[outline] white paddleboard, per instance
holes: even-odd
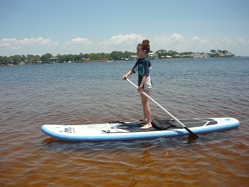
[[[41,130],[46,134],[51,137],[63,140],[76,141],[100,141],[123,140],[145,139],[150,138],[165,137],[180,136],[185,135],[190,133],[186,130],[178,123],[174,120],[167,120],[169,121],[162,120],[163,124],[160,121],[159,128],[161,123],[166,126],[165,130],[158,129],[158,124],[154,124],[153,127],[145,130],[141,129],[142,124],[138,123],[128,122],[114,122],[99,124],[72,125],[65,124],[63,125],[57,124],[45,124],[41,126]],[[232,129],[239,126],[241,124],[236,118],[218,118],[198,119],[184,120],[180,120],[184,125],[192,131],[197,134],[214,132],[222,130]]]

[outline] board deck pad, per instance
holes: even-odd
[[[115,122],[119,122],[119,124],[111,128],[116,129],[122,129],[126,130],[130,132],[135,132],[154,131],[163,130],[179,128],[183,128],[183,126],[176,121],[174,120],[164,120],[153,118],[152,121],[152,127],[147,129],[141,129],[141,127],[145,124],[142,124],[138,122],[132,122],[134,123],[128,122],[129,123],[117,121]],[[180,120],[185,126],[189,128],[194,127],[199,127],[205,125],[212,125],[217,124],[217,121],[216,121],[212,119],[199,119],[195,120]],[[119,131],[122,132],[126,132],[124,131]],[[110,122],[108,123],[112,123],[114,122]]]

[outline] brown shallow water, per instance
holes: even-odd
[[[241,123],[238,129],[201,135],[197,141],[189,142],[187,137],[161,138],[146,140],[101,142],[68,142],[56,140],[43,134],[40,129],[41,124],[47,123],[68,124],[81,124],[105,122],[116,120],[131,121],[141,119],[140,98],[132,86],[119,79],[135,62],[128,62],[42,65],[15,67],[0,67],[0,159],[1,163],[0,172],[0,186],[248,186],[249,182],[249,119],[249,97],[249,58],[233,58],[231,59],[196,59],[157,61],[153,61],[153,75],[154,88],[151,96],[179,118],[214,117],[223,117],[228,116],[237,118]],[[159,108],[151,104],[153,116],[168,118]],[[136,75],[131,79],[136,81]]]

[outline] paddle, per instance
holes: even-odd
[[[152,98],[147,94],[145,92],[141,91],[143,95],[144,95],[152,101],[163,110],[173,118],[187,130],[190,134],[191,136],[192,134],[193,138],[198,138],[199,136],[193,132],[188,128],[174,116],[164,108]],[[126,80],[131,83],[134,87],[138,88],[138,86],[136,85],[131,81],[127,78]]]

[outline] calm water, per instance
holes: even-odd
[[[81,124],[105,122],[116,120],[131,121],[141,119],[142,115],[139,96],[133,86],[127,82],[121,80],[122,75],[128,71],[134,64],[134,62],[91,63],[77,64],[60,64],[6,67],[0,67],[0,159],[1,163],[0,172],[0,186],[161,186],[248,186],[249,182],[249,109],[249,58],[230,58],[228,59],[183,59],[159,61],[152,61],[153,65],[152,75],[154,86],[152,97],[164,106],[178,118],[223,117],[228,116],[237,118],[241,123],[239,129],[202,135],[196,142],[188,142],[187,137],[163,138],[147,140],[104,142],[67,142],[55,140],[43,134],[40,129],[41,124],[46,123],[69,124]],[[155,105],[151,104],[153,116],[167,119],[170,118]],[[133,75],[132,80],[136,82],[137,77]]]

